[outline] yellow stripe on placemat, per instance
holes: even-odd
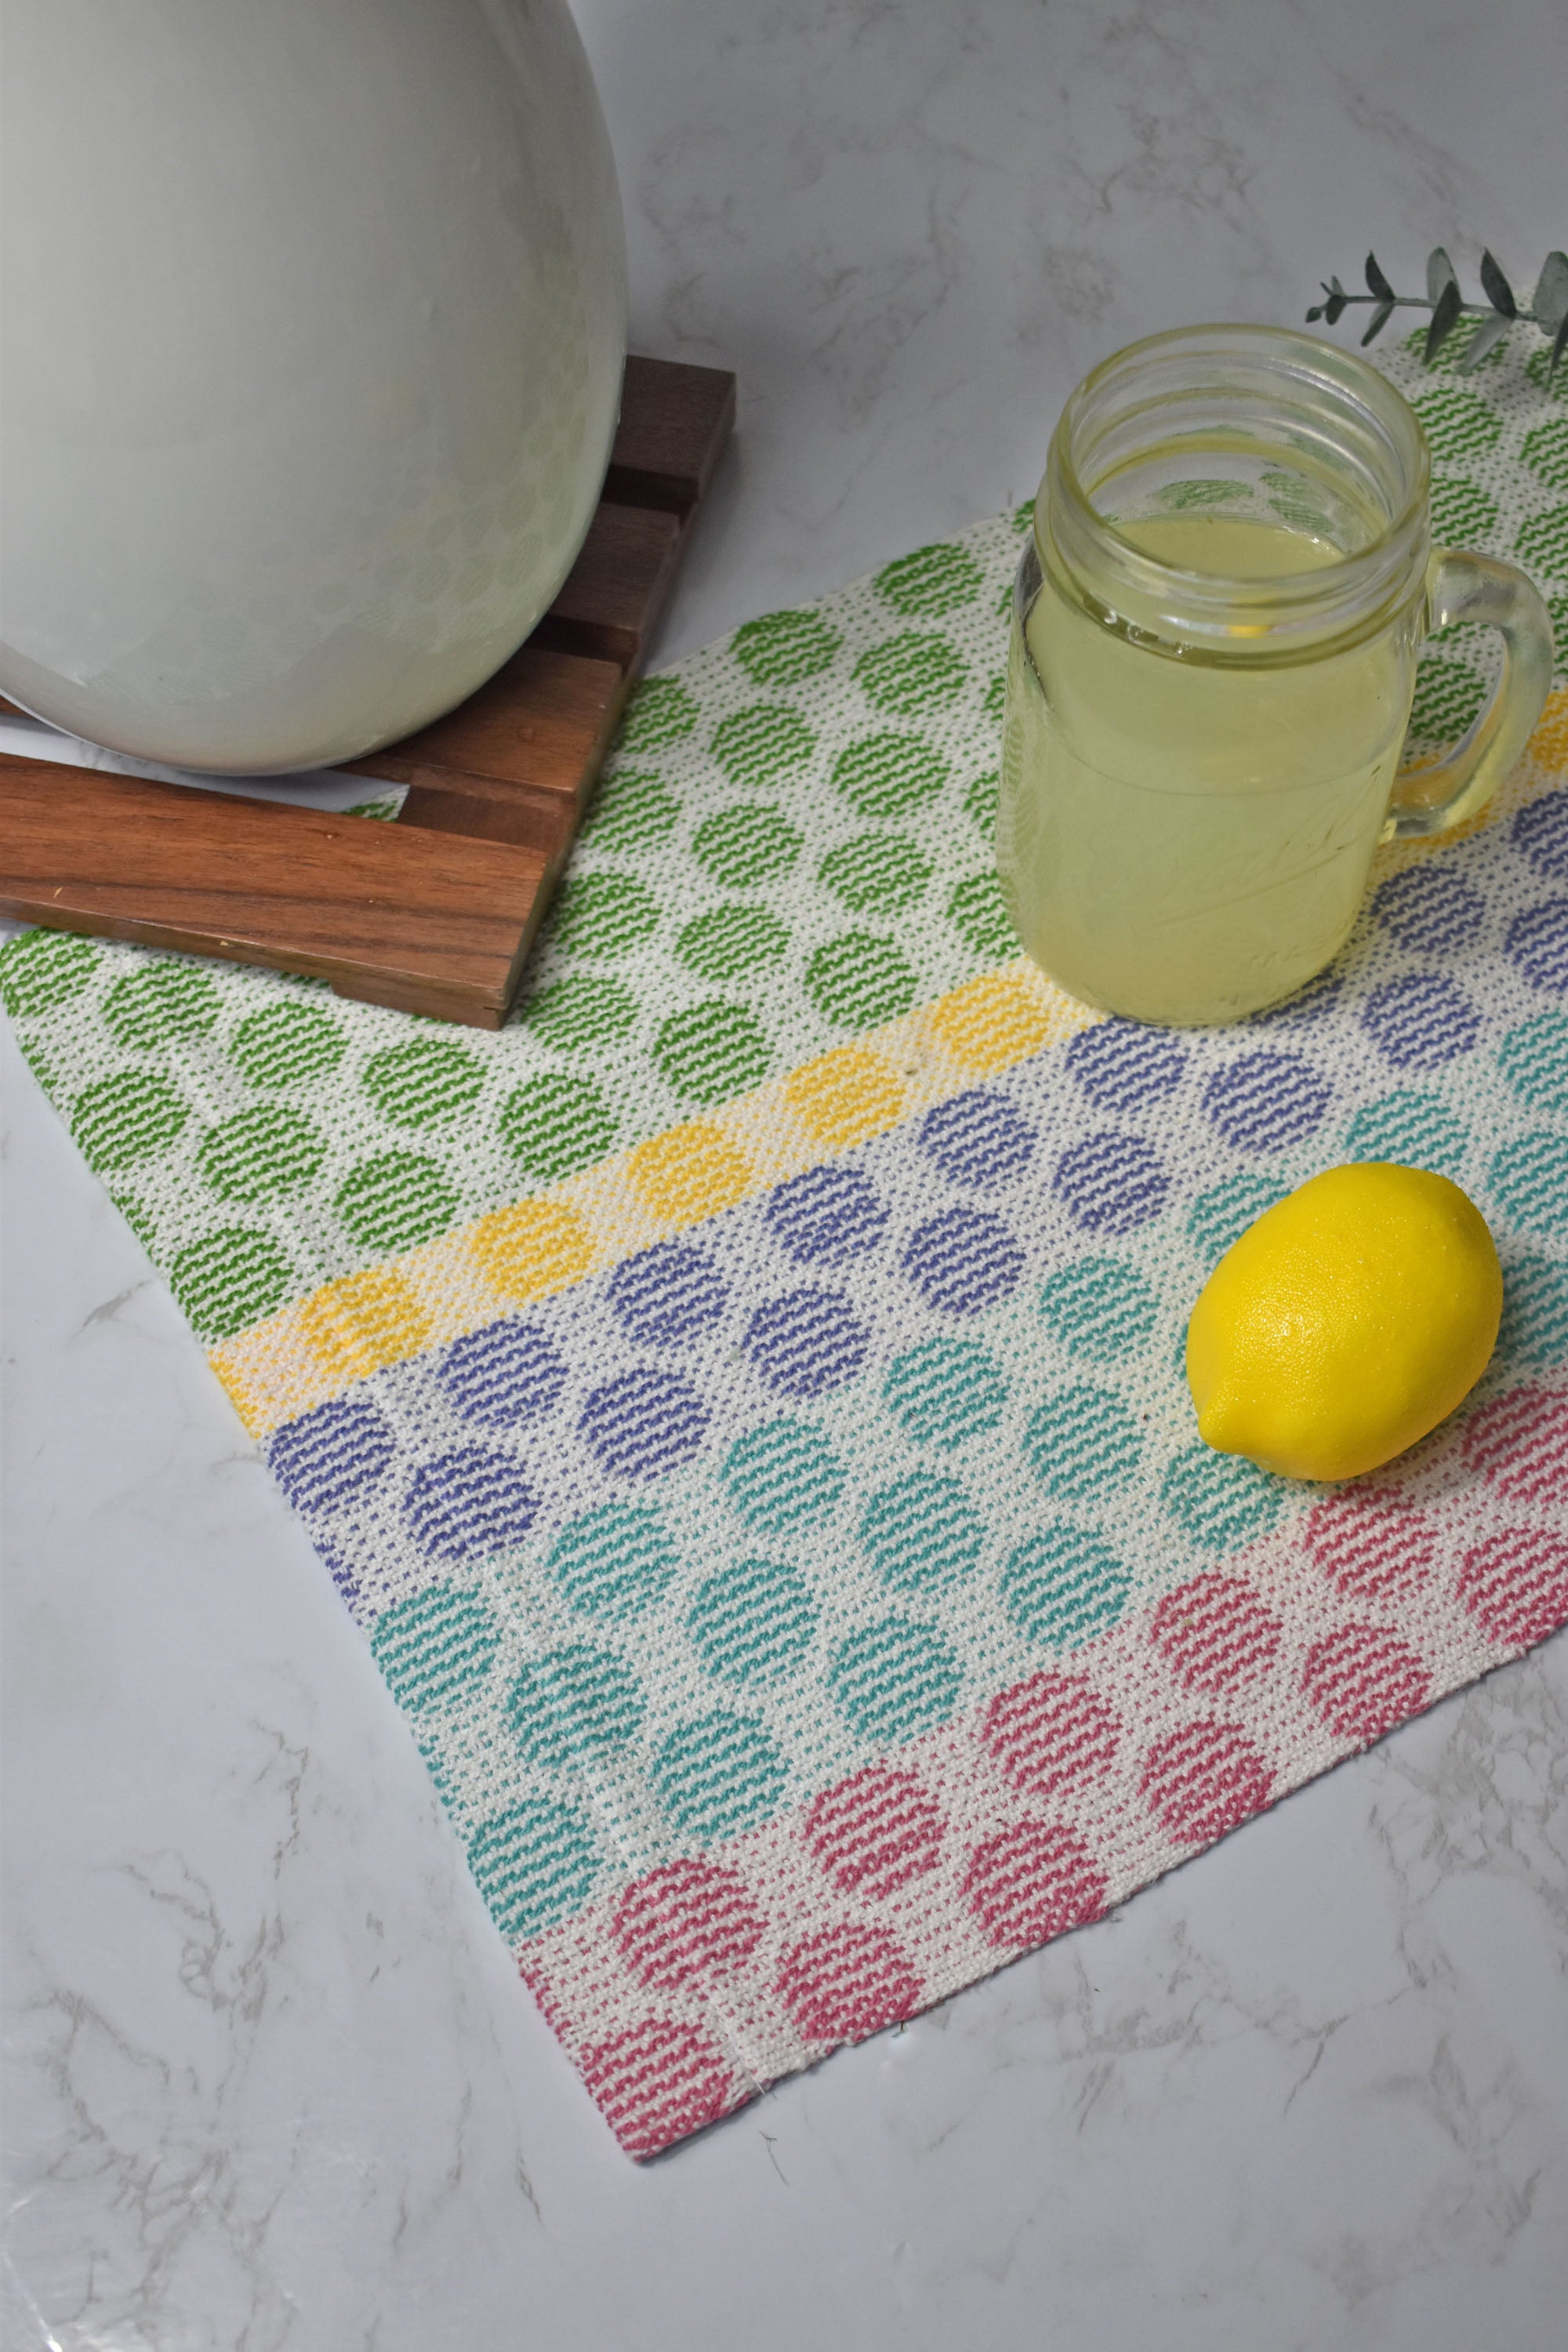
[[[344,1391],[359,1380],[485,1325],[509,1309],[568,1287],[586,1276],[809,1168],[1103,1018],[1055,988],[1028,961],[1019,958],[700,1118],[663,1132],[555,1187],[502,1208],[387,1263],[339,1278],[209,1352],[209,1359],[249,1431],[260,1435]]]
[[[1436,853],[1510,815],[1542,793],[1568,781],[1568,686],[1551,695],[1519,764],[1479,813],[1449,832],[1393,842],[1379,849],[1373,869],[1373,882]]]

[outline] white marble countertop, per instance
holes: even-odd
[[[1444,1705],[1093,1927],[777,2093],[648,2169],[624,2159],[516,1981],[405,1732],[326,1578],[147,1263],[11,1052],[6,1066],[6,1782],[9,2263],[0,2330],[7,2352],[707,2352],[853,2347],[858,2351],[1544,2352],[1562,2341],[1568,2274],[1568,1641]],[[1296,320],[1322,273],[1356,271],[1369,239],[1401,284],[1441,238],[1471,279],[1483,239],[1521,279],[1567,236],[1561,116],[1568,24],[1553,0],[580,0],[625,178],[638,348],[738,369],[742,429],[681,583],[664,645],[670,655],[1029,493],[1059,401],[1086,366],[1140,331],[1201,317]]]

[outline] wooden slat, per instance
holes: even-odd
[[[674,583],[684,538],[682,520],[672,512],[618,505],[606,500],[601,503],[573,572],[530,643],[611,661],[628,671],[640,667]]]
[[[704,498],[735,419],[735,378],[731,373],[633,355],[626,362],[621,416],[605,486],[605,498],[629,505],[664,509],[684,516]]]

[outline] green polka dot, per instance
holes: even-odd
[[[947,638],[929,633],[907,632],[863,653],[855,665],[854,677],[868,699],[883,709],[903,718],[915,716],[949,705],[962,691],[968,677],[967,667]]]
[[[625,956],[659,927],[660,908],[652,892],[635,877],[613,872],[591,872],[569,877],[559,887],[549,920],[550,936],[567,953],[610,960]]]
[[[846,1480],[843,1467],[824,1434],[814,1426],[784,1417],[749,1432],[731,1446],[720,1473],[731,1507],[746,1525],[768,1533],[781,1533],[818,1520],[837,1504]]]
[[[978,1342],[938,1336],[897,1357],[889,1368],[882,1391],[883,1402],[906,1437],[949,1450],[999,1424],[1008,1396],[1008,1382],[996,1359]]]
[[[300,1112],[278,1105],[267,1105],[235,1115],[213,1127],[203,1139],[195,1161],[203,1181],[219,1199],[253,1202],[296,1191],[314,1176],[326,1156],[327,1141],[316,1125]]]
[[[1039,1303],[1041,1315],[1056,1341],[1071,1353],[1102,1363],[1131,1356],[1153,1328],[1158,1307],[1157,1295],[1142,1275],[1122,1260],[1110,1257],[1092,1257],[1074,1261],[1049,1277],[1042,1288]]]
[[[671,1015],[660,1024],[653,1045],[654,1059],[671,1088],[681,1099],[707,1105],[725,1100],[759,1086],[770,1068],[773,1053],[766,1033],[749,1008],[713,999]]]
[[[1035,516],[1035,502],[1032,499],[1018,505],[1012,512],[1009,519],[1011,528],[1020,535],[1027,532],[1032,529]]]
[[[1560,361],[1553,379],[1551,367],[1552,352],[1550,343],[1541,341],[1526,361],[1526,372],[1530,380],[1538,391],[1558,400],[1568,398],[1568,371]]]
[[[149,1255],[153,1254],[157,1237],[157,1221],[146,1205],[134,1194],[117,1188],[112,1195],[117,1210]]]
[[[1335,526],[1324,509],[1319,488],[1292,473],[1270,471],[1259,476],[1260,486],[1270,492],[1266,503],[1289,528],[1331,541]]]
[[[556,1536],[548,1558],[548,1568],[570,1605],[584,1616],[635,1620],[660,1598],[675,1574],[679,1561],[658,1513],[647,1507],[606,1503],[568,1522]]]
[[[650,845],[668,837],[679,824],[682,804],[677,794],[658,773],[620,769],[603,777],[579,838],[595,848],[615,852]]]
[[[550,985],[522,1009],[521,1024],[551,1047],[566,1052],[616,1042],[634,1029],[638,1014],[638,1003],[632,992],[618,981],[587,974],[572,974]]]
[[[778,961],[786,952],[790,936],[787,925],[770,909],[742,903],[732,903],[714,908],[687,923],[676,941],[676,955],[700,978],[710,982],[727,981],[741,973]]]
[[[960,1482],[917,1471],[883,1486],[866,1503],[858,1538],[882,1581],[897,1591],[919,1594],[945,1589],[966,1580],[980,1560],[985,1528]]]
[[[89,940],[60,932],[37,929],[22,933],[0,949],[0,996],[13,1019],[35,1016],[52,1010],[80,993],[89,984],[100,961],[100,950]]]
[[[1509,1142],[1497,1153],[1490,1170],[1490,1190],[1512,1224],[1526,1232],[1553,1234],[1568,1226],[1568,1138],[1539,1131]]]
[[[1419,661],[1410,729],[1413,735],[1423,740],[1448,742],[1463,733],[1480,709],[1488,690],[1485,679],[1467,663],[1427,653]]]
[[[1504,1265],[1505,1298],[1498,1345],[1498,1360],[1506,1365],[1535,1368],[1558,1365],[1568,1360],[1568,1266],[1539,1255],[1525,1255]]]
[[[592,1836],[583,1813],[574,1807],[541,1797],[523,1801],[479,1827],[468,1843],[468,1860],[476,1883],[500,1931],[510,1939],[532,1936],[569,1916],[590,1898],[598,1874],[598,1862]]]
[[[458,1116],[470,1108],[483,1088],[485,1068],[478,1054],[454,1041],[436,1038],[420,1038],[383,1050],[371,1056],[361,1076],[360,1086],[384,1118],[392,1124],[409,1129],[421,1129]]]
[[[1557,579],[1568,574],[1568,504],[1534,514],[1522,524],[1514,540],[1514,551],[1524,564],[1531,570]]]
[[[874,586],[885,603],[905,618],[936,618],[975,598],[984,585],[984,572],[973,555],[958,545],[940,542],[918,550],[885,566],[875,577]]]
[[[917,973],[891,940],[854,931],[825,943],[813,953],[806,969],[805,985],[823,1016],[838,1025],[859,1031],[898,1018],[912,1005],[919,987]]]
[[[1480,321],[1473,317],[1460,322],[1441,345],[1431,364],[1434,374],[1453,373],[1460,368],[1466,358]],[[1493,370],[1500,364],[1509,341],[1506,337],[1488,352],[1476,372]],[[1402,348],[1423,357],[1426,329],[1424,325],[1404,340]]]
[[[996,960],[1019,954],[1019,942],[1004,901],[999,876],[993,868],[959,883],[951,893],[945,909],[948,919],[972,954]]]
[[[439,1161],[410,1152],[391,1152],[361,1162],[338,1188],[334,1206],[350,1237],[356,1244],[383,1255],[412,1248],[447,1228],[455,1219],[460,1197]]]
[[[491,1612],[479,1595],[442,1583],[392,1605],[376,1621],[369,1640],[373,1655],[399,1704],[412,1714],[420,1715],[447,1706],[484,1680],[500,1641]]]
[[[344,1042],[337,1024],[327,1013],[312,1006],[285,1003],[252,1014],[240,1024],[228,1042],[228,1055],[253,1088],[274,1089],[306,1083],[336,1068],[344,1055]]]
[[[1438,1094],[1429,1090],[1400,1090],[1360,1109],[1347,1127],[1344,1142],[1345,1158],[1353,1161],[1389,1161],[1427,1169],[1455,1179],[1461,1173],[1468,1147],[1468,1131]]]
[[[507,1698],[507,1719],[525,1761],[544,1769],[561,1769],[577,1761],[610,1754],[625,1747],[641,1727],[646,1705],[639,1685],[619,1654],[584,1643],[556,1648],[525,1664],[513,1681]]]
[[[1502,433],[1502,423],[1494,408],[1479,395],[1451,384],[1440,384],[1411,403],[1421,422],[1434,458],[1443,463],[1479,456],[1495,446]]]
[[[1116,1392],[1085,1384],[1068,1390],[1043,1402],[1030,1419],[1023,1441],[1025,1457],[1045,1493],[1067,1500],[1124,1485],[1136,1470],[1142,1446],[1139,1423]]]
[[[919,737],[888,731],[854,740],[836,757],[831,778],[837,790],[859,817],[878,819],[902,815],[930,803],[940,794],[950,774],[950,764],[941,752]]]
[[[988,682],[983,700],[983,708],[985,717],[994,723],[1000,723],[1004,713],[1006,691],[1006,672],[999,669]]]
[[[775,806],[763,803],[742,803],[706,819],[699,828],[692,843],[695,856],[715,882],[725,888],[752,886],[780,877],[793,867],[801,851],[803,837]]]
[[[714,759],[732,782],[745,787],[772,782],[805,766],[815,747],[815,736],[798,711],[787,705],[760,704],[731,714],[716,729],[711,747]]]
[[[838,1646],[827,1679],[831,1695],[849,1728],[869,1741],[887,1742],[905,1739],[946,1720],[952,1714],[962,1689],[963,1671],[952,1647],[933,1626],[893,1616],[863,1628]]]
[[[684,685],[672,678],[645,679],[633,688],[621,726],[617,747],[622,751],[642,752],[660,749],[682,740],[695,730],[700,716],[697,699]]]
[[[1000,797],[1000,774],[993,770],[975,778],[964,792],[963,804],[965,812],[989,843],[994,837]]]
[[[1187,1234],[1202,1259],[1212,1266],[1260,1215],[1286,1195],[1289,1188],[1275,1180],[1241,1172],[1200,1196],[1191,1208],[1186,1223]]]
[[[1526,1021],[1510,1032],[1500,1051],[1499,1061],[1502,1075],[1516,1096],[1536,1109],[1568,1114],[1568,1014],[1547,1013]]]
[[[1555,652],[1555,674],[1561,677],[1568,667],[1568,592],[1549,596],[1546,600],[1552,625]]]
[[[498,1130],[510,1153],[531,1180],[551,1184],[608,1155],[616,1139],[617,1123],[598,1087],[586,1078],[561,1073],[541,1073],[510,1092],[498,1116]]]
[[[1156,494],[1164,507],[1178,510],[1211,508],[1247,500],[1250,495],[1249,485],[1242,481],[1222,478],[1191,478],[1166,484]]]
[[[705,1670],[714,1678],[742,1686],[773,1684],[798,1665],[815,1634],[818,1613],[806,1581],[789,1566],[760,1559],[746,1559],[708,1579],[700,1588],[686,1620],[688,1633]]]
[[[216,1342],[267,1318],[276,1310],[295,1283],[294,1271],[279,1245],[268,1234],[250,1229],[227,1226],[182,1249],[169,1268],[169,1279],[177,1301],[200,1339]]]
[[[1168,1467],[1162,1487],[1162,1501],[1167,1513],[1194,1548],[1218,1556],[1233,1550],[1273,1527],[1284,1507],[1287,1490],[1282,1483],[1239,1456],[1220,1454],[1199,1443],[1177,1455]]]
[[[78,1094],[70,1113],[73,1137],[95,1171],[107,1174],[136,1164],[164,1150],[178,1136],[189,1118],[189,1105],[171,1081],[148,1071],[132,1070],[93,1083]]]
[[[931,863],[906,835],[875,834],[858,836],[830,851],[819,868],[819,880],[853,911],[892,915],[915,905],[923,894],[932,872]]]
[[[122,977],[111,986],[102,1004],[103,1020],[119,1044],[128,1051],[149,1051],[204,1035],[216,1024],[222,1001],[210,973],[184,964],[159,961]]]
[[[1113,1625],[1124,1612],[1131,1587],[1131,1574],[1097,1532],[1064,1523],[1047,1526],[1018,1546],[1011,1554],[1000,1580],[1000,1594],[1004,1609],[1019,1633],[1031,1643],[1058,1650],[1079,1647]]]
[[[717,1709],[679,1727],[664,1740],[653,1761],[650,1778],[668,1815],[679,1829],[703,1840],[718,1839],[766,1818],[776,1811],[790,1777],[786,1759],[763,1725],[752,1718]]]
[[[1434,475],[1431,483],[1432,527],[1435,539],[1443,544],[1471,544],[1489,536],[1496,522],[1498,512],[1497,499],[1469,477]]]
[[[841,643],[840,636],[816,610],[779,610],[746,623],[736,632],[730,647],[736,660],[758,687],[772,688],[792,685],[817,675],[830,665]]]

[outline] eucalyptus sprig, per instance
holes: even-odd
[[[1490,251],[1483,252],[1479,274],[1487,300],[1474,303],[1463,299],[1457,271],[1447,251],[1439,246],[1427,257],[1426,297],[1396,295],[1373,253],[1365,261],[1366,293],[1349,293],[1335,276],[1321,286],[1326,299],[1307,311],[1307,321],[1334,324],[1348,307],[1371,303],[1374,308],[1361,344],[1369,345],[1383,330],[1396,307],[1417,307],[1431,312],[1422,356],[1427,365],[1465,316],[1481,320],[1459,364],[1459,373],[1472,373],[1519,321],[1532,323],[1552,341],[1547,380],[1549,387],[1568,342],[1568,254],[1553,249],[1542,267],[1530,307],[1521,306]]]

